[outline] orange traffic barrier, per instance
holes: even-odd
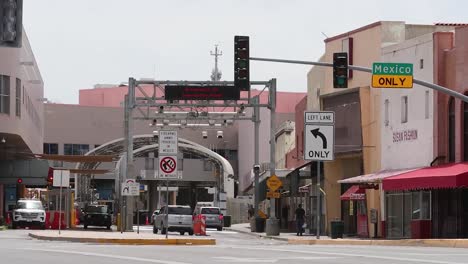
[[[56,211],[55,210],[53,219],[51,223],[51,229],[59,229],[59,224],[60,218],[59,214],[61,214],[61,222],[60,227],[61,229],[65,229],[66,228],[64,212],[60,212]]]
[[[201,214],[200,229],[200,235],[206,236],[206,216],[202,215]]]
[[[200,226],[199,215],[195,216],[194,215],[193,222],[193,231],[195,235],[200,235],[201,229],[200,231]]]
[[[47,211],[46,214],[45,224],[47,229],[51,229],[52,227],[51,216],[50,211]]]
[[[196,217],[195,215],[193,222],[193,226],[194,234],[198,236],[206,236],[206,216],[202,215],[197,215]]]

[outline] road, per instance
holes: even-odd
[[[217,239],[217,246],[135,246],[88,244],[64,242],[37,241],[28,237],[28,230],[9,230],[0,232],[0,251],[1,263],[18,264],[28,263],[33,264],[47,264],[56,263],[79,264],[87,263],[98,264],[102,263],[117,264],[159,263],[164,264],[184,264],[195,263],[199,264],[224,263],[292,263],[357,264],[402,264],[421,263],[444,264],[467,264],[468,254],[467,249],[414,247],[342,246],[323,246],[289,245],[281,241],[257,238],[249,235],[226,231],[220,232],[209,230],[209,235]],[[147,228],[142,228],[141,232],[152,232]]]

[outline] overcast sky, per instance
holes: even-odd
[[[330,37],[381,20],[392,20],[418,24],[432,24],[436,22],[468,22],[468,1],[458,0],[395,0],[391,1],[375,0],[330,0],[326,1],[304,0],[104,0],[24,0],[24,14],[23,21],[45,83],[45,97],[55,102],[66,103],[78,103],[78,90],[91,88],[98,83],[119,83],[128,81],[128,77],[143,78],[155,78],[159,80],[208,80],[214,65],[214,57],[209,54],[214,50],[214,45],[218,44],[223,53],[218,64],[223,74],[222,80],[233,80],[233,35],[250,35],[251,56],[304,60],[317,60],[324,52],[324,34]],[[289,65],[261,62],[251,62],[251,80],[266,80],[278,78],[278,90],[306,92],[306,76],[309,66]]]

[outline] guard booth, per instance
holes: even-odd
[[[47,221],[46,226],[50,228],[56,228],[51,224],[55,222],[58,223],[58,219],[54,219],[59,213],[63,213],[64,220],[62,220],[62,228],[64,224],[66,228],[74,227],[72,220],[75,216],[74,209],[74,201],[73,197],[74,195],[74,191],[68,188],[62,188],[62,196],[60,196],[60,188],[53,188],[55,189],[48,190],[47,193],[44,206],[45,206],[46,213],[49,218],[45,220]],[[61,208],[59,207],[61,202]]]

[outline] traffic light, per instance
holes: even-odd
[[[19,48],[22,44],[22,14],[23,0],[0,0],[0,46],[7,47],[15,47]]]
[[[234,83],[235,87],[242,91],[249,91],[250,89],[249,54],[249,36],[235,36],[234,41]]]
[[[334,53],[333,56],[333,84],[334,88],[348,88],[348,53],[344,52],[339,52],[341,53]]]
[[[22,178],[18,178],[17,180],[17,184],[22,184],[23,182]]]
[[[48,186],[52,186],[53,184],[53,177],[54,179],[53,175],[54,169],[49,167],[47,179],[47,184]]]

